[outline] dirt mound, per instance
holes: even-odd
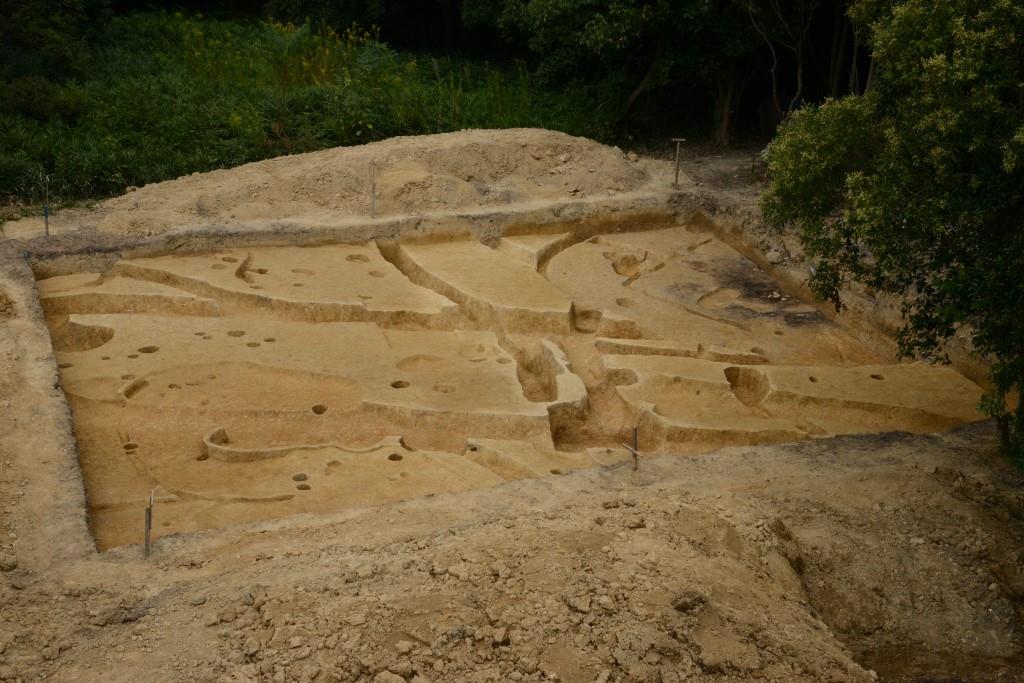
[[[3,291],[0,291],[0,319],[12,317],[14,313],[14,308],[13,304]]]
[[[138,235],[157,234],[175,227],[284,218],[302,218],[314,222],[348,216],[411,214],[539,201],[605,197],[642,188],[650,178],[638,161],[631,161],[621,150],[557,132],[535,129],[471,130],[433,136],[399,137],[356,147],[342,147],[273,159],[149,185],[101,203],[92,211],[59,213],[51,222],[51,230],[74,229],[67,221],[96,226],[100,231]],[[5,224],[4,231],[9,237],[42,230],[41,219],[34,218]]]

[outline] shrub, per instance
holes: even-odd
[[[991,363],[992,390],[982,407],[996,418],[1005,452],[1024,465],[1024,400],[1008,407],[1008,397],[1024,387],[1024,109],[1021,105],[1024,79],[1024,6],[1011,0],[947,0],[898,0],[882,11],[873,3],[872,41],[876,73],[870,93],[803,110],[792,117],[769,148],[768,163],[771,184],[763,205],[772,222],[798,224],[809,254],[818,260],[811,282],[816,292],[840,304],[840,288],[851,278],[904,297],[904,325],[897,337],[903,354],[945,360],[943,344],[961,329],[970,335],[975,351]]]

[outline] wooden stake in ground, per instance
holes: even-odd
[[[49,212],[48,189],[48,182],[49,180],[48,175],[44,175],[44,223],[45,237],[49,238]]]
[[[640,454],[638,448],[638,427],[633,427],[632,440],[633,444],[632,447],[623,443],[622,445],[633,454],[634,471],[638,470]]]
[[[144,544],[144,557],[148,558],[150,553],[151,539],[152,516],[154,496],[152,490],[151,493],[148,504],[145,510]]]
[[[371,184],[370,195],[371,193],[370,202],[370,214],[371,218],[375,218],[376,210],[376,178],[375,174],[376,170],[376,161],[371,159],[370,168]]]
[[[676,143],[675,156],[675,171],[673,187],[678,188],[679,170],[680,165],[681,143],[685,142],[685,138],[672,138],[672,141]]]

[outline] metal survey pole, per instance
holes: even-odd
[[[685,142],[686,138],[672,138],[672,141],[676,143],[675,155],[675,159],[674,163],[675,167],[675,172],[673,186],[674,187],[678,188],[681,147],[681,143]]]

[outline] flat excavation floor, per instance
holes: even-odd
[[[141,542],[141,511],[154,495],[156,536],[303,513],[318,513],[433,494],[488,487],[511,479],[546,476],[632,458],[625,446],[637,426],[643,457],[663,453],[701,453],[725,446],[795,441],[847,433],[941,430],[976,418],[981,389],[948,367],[897,363],[829,321],[816,308],[783,295],[768,276],[708,232],[681,227],[578,238],[559,233],[506,237],[494,249],[475,241],[231,249],[208,254],[123,260],[105,273],[65,275],[40,281],[39,289],[74,419],[94,535],[99,549]]]

